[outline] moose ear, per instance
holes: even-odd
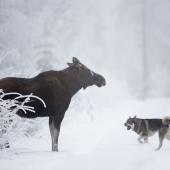
[[[136,119],[137,118],[136,115],[132,118]]]
[[[68,63],[66,64],[70,67],[74,66],[74,64],[72,63]]]
[[[80,63],[80,61],[75,57],[73,57],[72,62],[73,60],[73,64],[75,64],[75,65]]]

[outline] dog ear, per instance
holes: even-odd
[[[136,119],[137,118],[136,115],[132,118]]]

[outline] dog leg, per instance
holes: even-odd
[[[140,139],[143,139],[143,136],[141,136],[138,138],[138,142],[142,144],[144,142]]]
[[[163,142],[163,138],[159,138],[159,146],[154,150],[157,151],[162,147]]]
[[[159,146],[154,150],[157,151],[162,147],[164,138],[165,136],[165,134],[162,129],[161,131],[160,129],[159,134]]]
[[[148,143],[148,137],[146,135],[144,138],[144,142],[147,143]]]

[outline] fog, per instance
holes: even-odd
[[[124,0],[85,0],[48,0],[44,1],[38,0],[0,0],[0,65],[1,71],[0,76],[3,77],[11,75],[26,76],[31,77],[42,71],[52,69],[60,70],[66,67],[66,62],[71,60],[73,56],[77,57],[90,68],[106,76],[108,82],[117,82],[116,85],[112,84],[112,89],[117,89],[118,87],[126,84],[129,94],[137,98],[160,97],[169,97],[170,93],[169,87],[170,81],[169,75],[170,67],[170,62],[169,53],[170,45],[169,41],[170,33],[169,29],[170,23],[168,18],[169,14],[170,2],[167,0]],[[124,98],[127,94],[121,94]]]

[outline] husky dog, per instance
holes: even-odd
[[[148,137],[154,135],[157,131],[159,135],[159,146],[154,150],[158,150],[162,147],[163,141],[165,138],[169,140],[170,140],[170,130],[169,126],[170,122],[170,117],[166,117],[163,119],[143,119],[137,118],[136,116],[132,118],[130,116],[124,125],[127,127],[127,130],[131,130],[130,129],[137,133],[139,136],[138,141],[141,143],[147,143],[148,141]]]

